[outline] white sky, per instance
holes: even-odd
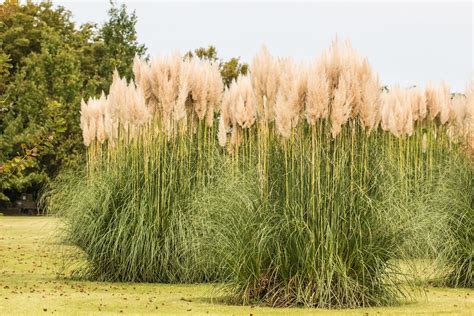
[[[240,56],[243,61],[248,62],[264,43],[273,55],[292,56],[298,60],[308,60],[319,55],[337,34],[341,38],[350,38],[355,48],[362,54],[368,56],[370,62],[379,73],[383,84],[422,85],[427,81],[446,80],[456,92],[462,90],[473,73],[474,56],[473,41],[473,1],[419,2],[360,2],[356,1],[318,2],[273,2],[269,1],[251,2],[241,2],[223,1],[219,2],[181,1],[168,2],[158,1],[130,1],[117,1],[126,4],[129,10],[135,10],[138,18],[137,31],[139,41],[147,46],[150,55],[175,51],[185,52],[198,47],[212,45],[216,46],[220,57],[225,58]],[[53,0],[55,4],[62,5],[72,11],[74,20],[79,23],[90,22],[102,23],[107,19],[108,1],[74,0]]]

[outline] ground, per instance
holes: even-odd
[[[16,217],[0,216],[0,315],[65,314],[69,315],[86,314],[122,314],[199,315],[324,315],[328,314],[337,315],[345,314],[350,315],[412,315],[416,314],[433,315],[474,315],[474,290],[466,289],[428,288],[426,293],[416,294],[416,302],[407,302],[395,307],[385,308],[364,308],[349,310],[338,310],[332,311],[317,309],[278,309],[242,306],[231,306],[216,302],[218,296],[213,290],[213,285],[177,285],[93,282],[71,280],[62,274],[64,263],[62,253],[65,249],[59,245],[59,220],[49,217]]]

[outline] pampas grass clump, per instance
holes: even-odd
[[[69,199],[63,208],[69,240],[83,250],[88,261],[86,272],[98,279],[119,281],[174,282],[223,281],[225,292],[236,302],[288,306],[299,305],[330,308],[385,305],[395,303],[406,294],[396,262],[422,257],[437,261],[445,270],[444,283],[455,286],[472,286],[472,254],[467,251],[472,240],[469,229],[472,218],[472,192],[464,178],[450,175],[472,171],[466,153],[474,148],[473,88],[471,83],[464,94],[452,96],[446,83],[406,89],[397,85],[382,89],[378,75],[349,42],[336,40],[320,57],[308,64],[298,64],[291,59],[273,57],[265,47],[253,59],[249,75],[241,76],[224,89],[218,65],[195,58],[184,59],[178,54],[154,57],[150,62],[134,58],[135,81],[128,82],[115,71],[109,93],[81,103],[81,126],[87,151],[87,171],[81,176],[76,174],[74,190],[59,185],[50,198],[51,205],[60,205],[60,200]],[[444,223],[438,235],[432,232],[435,218]],[[448,203],[456,205],[449,213],[443,206]],[[438,204],[420,203],[432,197]],[[442,243],[441,233],[449,235]]]
[[[194,269],[196,256],[191,250],[192,239],[183,223],[189,211],[189,202],[196,193],[213,181],[218,146],[215,137],[217,127],[214,121],[214,113],[218,108],[223,87],[222,80],[215,64],[199,60],[183,61],[178,54],[154,58],[150,64],[137,58],[134,62],[136,84],[132,81],[128,82],[115,71],[109,95],[81,103],[81,126],[87,151],[87,170],[85,174],[73,174],[76,190],[65,190],[60,180],[50,201],[65,200],[59,212],[66,223],[68,240],[83,250],[88,263],[82,273],[99,280],[149,282],[195,282],[208,280],[209,276],[206,271]],[[58,203],[51,203],[52,212]]]
[[[255,72],[253,83],[257,98],[267,111],[258,111],[255,123],[249,127],[252,134],[245,142],[224,143],[234,159],[238,160],[237,175],[253,169],[256,175],[245,181],[259,184],[252,190],[261,192],[251,202],[222,208],[224,201],[236,199],[238,192],[223,190],[223,197],[210,198],[217,205],[207,205],[205,213],[218,209],[223,218],[238,217],[230,226],[216,219],[219,215],[213,213],[208,225],[214,229],[209,235],[221,237],[214,247],[214,256],[223,258],[225,289],[239,303],[259,302],[273,306],[353,307],[391,304],[407,294],[399,284],[401,276],[394,262],[426,255],[440,261],[445,251],[440,248],[428,255],[421,250],[433,246],[422,240],[433,227],[426,221],[414,224],[412,219],[427,213],[412,207],[397,207],[425,199],[427,194],[437,194],[436,187],[427,184],[442,180],[442,161],[456,156],[469,139],[470,131],[456,143],[448,131],[454,126],[470,126],[461,115],[453,112],[446,120],[446,111],[453,107],[448,86],[442,83],[439,87],[427,87],[425,92],[417,88],[405,89],[397,85],[391,87],[385,92],[381,89],[378,79],[365,58],[360,57],[348,43],[341,44],[336,40],[328,51],[308,68],[301,69],[290,59],[274,59],[263,48],[251,67],[251,75]],[[265,90],[265,83],[273,69],[280,69],[279,85],[274,97]],[[225,112],[233,113],[239,105],[230,98],[223,101]],[[432,204],[430,211],[433,218],[444,212]],[[252,147],[258,154],[244,161]],[[446,221],[453,221],[460,213],[452,212]],[[415,247],[406,239],[422,241]],[[456,170],[466,170],[466,166],[451,166]],[[458,186],[451,183],[448,190],[455,190]],[[453,237],[455,230],[445,230]],[[458,101],[458,107],[464,107],[464,103]],[[224,130],[234,128],[224,125]]]

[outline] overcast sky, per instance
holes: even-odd
[[[334,2],[211,2],[118,1],[126,4],[130,10],[135,10],[138,18],[137,29],[139,41],[145,44],[150,55],[175,51],[185,52],[198,47],[212,45],[216,46],[221,57],[225,58],[240,56],[243,61],[250,62],[254,55],[264,43],[274,55],[291,56],[298,60],[308,60],[320,54],[337,34],[341,38],[350,38],[355,48],[369,59],[384,84],[421,85],[430,80],[436,82],[444,79],[457,91],[464,90],[465,82],[472,77],[474,60],[473,37],[473,1],[427,2],[358,2],[354,1]],[[72,11],[74,20],[79,23],[90,22],[103,23],[107,17],[108,1],[54,0],[54,4],[60,4]]]

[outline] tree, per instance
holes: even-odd
[[[192,58],[195,56],[203,60],[208,60],[214,63],[218,63],[221,74],[225,85],[229,86],[232,81],[237,79],[241,75],[246,75],[248,72],[248,64],[240,62],[240,58],[232,58],[227,61],[218,58],[217,51],[215,47],[211,45],[206,48],[201,47],[196,49],[194,51],[188,51],[184,56],[184,58]]]
[[[245,63],[241,64],[239,58],[232,58],[226,62],[223,63],[220,68],[224,83],[227,86],[229,86],[231,82],[235,80],[241,75],[247,75],[248,71],[248,64]]]
[[[133,75],[132,67],[134,55],[143,56],[147,50],[144,45],[138,43],[136,29],[137,18],[134,11],[129,15],[124,4],[118,7],[111,0],[111,7],[108,13],[110,18],[99,31],[99,38],[103,44],[103,59],[100,68],[101,77],[110,78],[105,83],[104,91],[110,85],[111,75],[116,68],[123,77],[124,75],[129,81]]]
[[[0,76],[0,200],[8,200],[23,191],[36,192],[64,167],[72,167],[80,164],[84,155],[84,150],[79,122],[80,100],[107,90],[110,84],[112,71],[115,67],[124,74],[131,77],[131,63],[135,54],[142,55],[146,52],[144,46],[137,43],[135,30],[136,18],[134,14],[129,15],[124,5],[118,8],[112,2],[108,21],[101,27],[94,24],[84,24],[78,30],[72,21],[70,12],[60,7],[55,9],[50,2],[20,4],[16,1],[8,0],[0,6]]]

